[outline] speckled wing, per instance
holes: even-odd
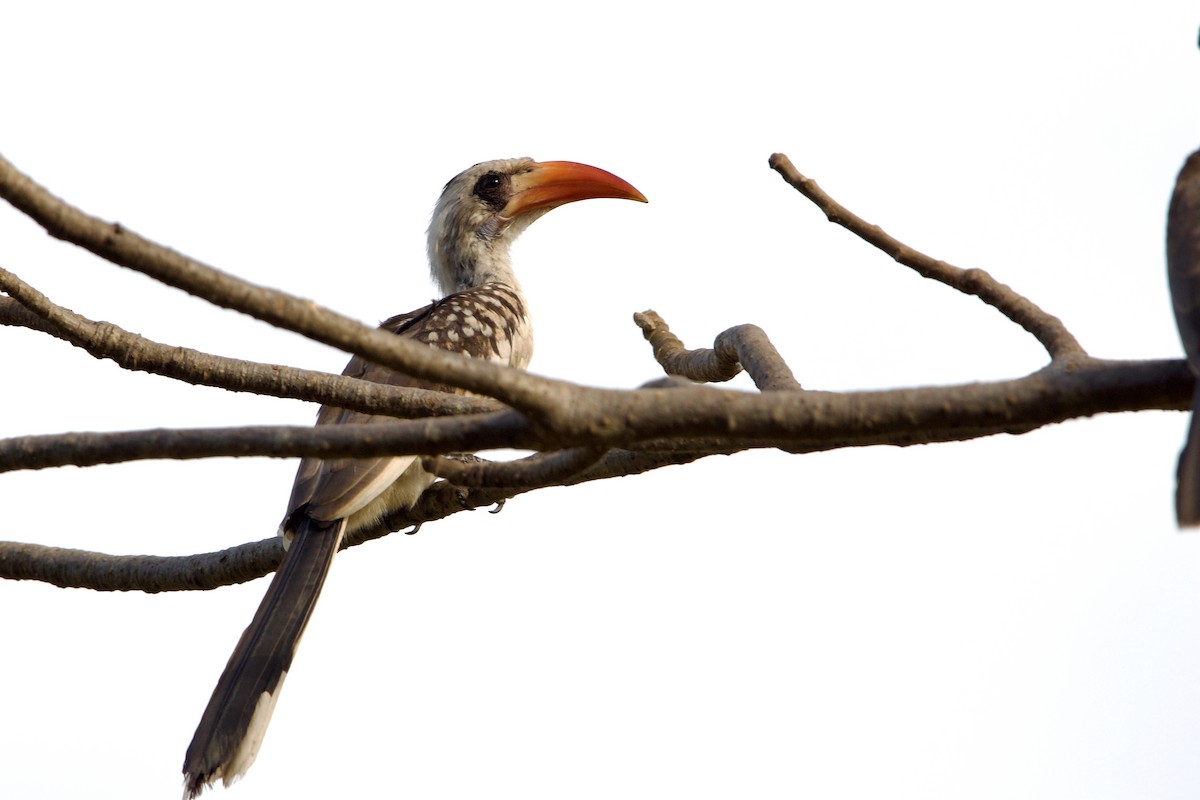
[[[380,328],[453,352],[525,368],[531,354],[528,318],[520,298],[511,288],[500,284],[485,284],[480,287],[457,293],[417,310],[386,320]],[[410,505],[433,480],[420,469],[419,461],[413,455],[367,459],[303,459],[299,467],[284,523],[287,529],[295,512],[303,507],[305,514],[319,520],[351,518],[351,528],[370,522],[394,507]],[[429,389],[462,394],[461,390],[415,378],[354,356],[342,374],[389,385]],[[374,424],[394,422],[396,418],[322,406],[316,424]],[[396,497],[385,508],[367,509],[387,491]],[[365,509],[369,512],[363,519],[351,517]]]

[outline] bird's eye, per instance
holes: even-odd
[[[487,172],[477,180],[473,190],[473,194],[489,205],[500,207],[504,206],[505,182],[504,176],[496,172]]]

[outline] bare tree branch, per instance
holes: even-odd
[[[101,433],[86,432],[18,437],[0,440],[0,472],[18,469],[39,469],[68,465],[83,466],[165,458],[181,460],[229,456],[259,456],[292,457],[311,454],[324,458],[396,454],[417,454],[459,451],[474,443],[477,449],[508,447],[513,440],[527,441],[529,450],[540,444],[540,439],[522,416],[510,411],[474,416],[433,418],[374,425],[302,426],[260,426],[190,429],[158,429]]]
[[[280,562],[283,550],[279,539],[273,538],[240,545],[223,551],[185,556],[113,555],[89,551],[15,542],[0,542],[0,577],[15,580],[35,580],[66,588],[88,588],[100,591],[140,591],[148,593],[184,590],[202,590],[249,581],[275,570]]]
[[[423,459],[425,469],[459,487],[532,487],[559,484],[600,461],[606,453],[606,448],[582,447],[548,453],[540,453],[525,458],[507,462],[494,462],[483,460],[465,461],[439,456],[428,456]]]
[[[85,588],[101,591],[140,591],[151,593],[210,589],[256,579],[276,570],[284,551],[278,537],[238,545],[216,552],[184,556],[118,555],[25,543],[0,541],[0,579],[35,580],[62,587]],[[398,530],[465,511],[461,489],[444,482],[429,488],[413,508],[347,536],[343,549],[364,543]],[[669,465],[685,464],[703,455],[686,453],[638,453],[611,450],[604,458],[563,483],[570,484],[636,474]],[[552,478],[545,484],[530,484],[522,488],[493,489],[477,488],[469,491],[469,500],[476,506],[495,505],[524,492],[561,482]]]
[[[1183,409],[1190,406],[1193,375],[1182,360],[1135,362],[1084,360],[1068,369],[1051,367],[1020,379],[983,384],[848,393],[776,392],[760,395],[698,387],[628,391],[575,388],[584,404],[601,412],[563,410],[551,424],[534,424],[516,411],[404,421],[392,424],[325,426],[319,428],[263,426],[64,434],[18,437],[0,441],[0,472],[68,465],[82,466],[159,458],[186,459],[224,456],[335,457],[462,452],[501,448],[551,450],[572,447],[629,447],[674,438],[675,447],[717,436],[727,449],[769,446],[799,452],[883,444],[902,445],[967,439],[1002,433],[1024,432],[1079,416],[1148,409]]]
[[[233,391],[305,400],[366,412],[407,418],[501,410],[504,406],[487,398],[467,397],[423,389],[394,387],[368,381],[309,370],[218,356],[191,349],[158,343],[109,323],[96,322],[54,303],[11,272],[0,268],[0,289],[12,299],[0,298],[0,324],[13,324],[36,329],[79,347],[99,359],[110,359],[124,369],[162,375],[191,384],[212,386]]]
[[[765,333],[757,326],[747,324],[728,329],[716,337],[713,349],[687,350],[682,343],[670,330],[666,322],[653,310],[634,314],[634,320],[652,346],[655,357],[668,375],[679,375],[695,381],[716,382],[730,380],[745,368],[758,388],[763,391],[794,391],[802,388],[783,359]]]
[[[666,374],[681,376],[698,382],[725,382],[735,377],[743,370],[736,353],[728,349],[721,350],[709,349],[688,350],[680,340],[672,333],[664,320],[654,311],[648,310],[634,314],[634,321],[643,332],[644,337],[651,345],[654,356]]]
[[[653,311],[636,317],[665,372],[705,381],[729,380],[744,366],[762,393],[730,392],[702,386],[626,391],[586,388],[451,355],[359,324],[307,301],[242,281],[68,206],[0,158],[0,194],[56,236],[224,307],[232,308],[410,374],[499,399],[516,410],[500,408],[492,401],[385,387],[308,371],[226,358],[164,345],[63,309],[8,272],[0,271],[0,324],[20,325],[56,336],[121,366],[197,383],[408,417],[455,413],[370,426],[270,427],[77,433],[17,437],[0,441],[0,471],[161,458],[423,455],[430,469],[450,480],[433,485],[415,505],[347,538],[347,547],[474,507],[494,505],[529,490],[631,474],[749,448],[773,447],[796,453],[879,444],[904,445],[1025,432],[1070,418],[1122,411],[1189,408],[1195,381],[1184,361],[1109,362],[1089,357],[1060,321],[979,270],[962,270],[919,253],[848,212],[777,154],[771,166],[837,222],[919,273],[981,298],[1037,337],[1051,355],[1051,366],[1020,379],[983,384],[850,393],[802,391],[791,370],[760,329],[749,324],[730,328],[715,338],[713,350],[688,351]],[[263,540],[212,553],[181,557],[119,556],[17,543],[0,543],[0,576],[109,590],[162,591],[205,588],[252,579],[275,569],[281,553],[277,540]],[[510,463],[462,463],[437,456],[504,447],[539,451],[536,455]]]
[[[884,232],[879,226],[868,223],[838,203],[820,188],[815,181],[801,174],[785,154],[777,153],[770,157],[769,164],[790,184],[821,209],[830,221],[843,227],[884,252],[898,262],[913,269],[924,277],[941,282],[966,294],[974,295],[1032,334],[1045,348],[1053,360],[1086,355],[1084,349],[1058,318],[1045,312],[1034,303],[979,269],[961,269],[917,251]]]
[[[233,309],[410,375],[495,398],[515,408],[537,416],[554,410],[567,384],[477,359],[469,359],[373,328],[307,300],[244,281],[135,234],[118,223],[111,223],[92,217],[53,195],[0,156],[0,196],[42,226],[51,236],[76,244],[117,265],[128,267],[222,307]]]

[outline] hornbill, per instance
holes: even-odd
[[[1177,324],[1190,368],[1194,375],[1200,375],[1200,150],[1188,157],[1178,176],[1168,212],[1166,253],[1170,291]],[[1178,526],[1185,527],[1200,525],[1200,380],[1194,393],[1187,440],[1177,462],[1176,513]]]
[[[376,522],[394,510],[411,507],[434,480],[415,455],[362,459],[302,459],[280,532],[287,551],[264,597],[226,665],[189,746],[184,762],[185,798],[194,798],[219,779],[227,786],[246,772],[255,758],[298,643],[317,600],[332,561],[346,533]],[[587,198],[621,198],[646,202],[645,197],[629,183],[601,169],[571,162],[539,162],[524,158],[479,163],[448,182],[435,208],[428,231],[428,254],[432,275],[443,297],[430,305],[383,322],[384,330],[454,352],[525,369],[532,355],[532,331],[523,293],[510,264],[509,245],[528,225],[554,207]],[[456,390],[415,379],[355,356],[343,374],[391,385]],[[318,412],[317,425],[387,423],[395,419],[325,406]]]

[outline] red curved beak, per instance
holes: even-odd
[[[645,196],[628,182],[604,170],[580,163],[565,161],[537,162],[531,170],[513,177],[512,181],[513,195],[502,211],[501,216],[509,220],[523,213],[537,209],[548,209],[574,201],[596,198],[615,198],[647,202]]]

